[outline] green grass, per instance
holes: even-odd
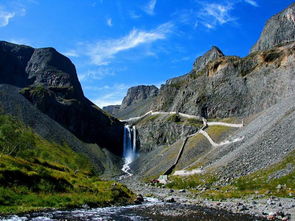
[[[9,115],[0,114],[0,214],[7,214],[31,211],[48,208],[67,208],[78,207],[87,204],[91,206],[104,206],[118,204],[125,204],[131,202],[134,197],[133,193],[123,185],[112,181],[102,181],[95,173],[93,167],[86,157],[74,152],[67,144],[61,145],[47,141],[35,133],[29,128]]]

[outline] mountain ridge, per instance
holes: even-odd
[[[100,146],[109,150],[119,156],[122,152],[123,124],[116,119],[108,115],[85,97],[78,79],[75,67],[69,59],[52,48],[47,48],[35,49],[31,47],[14,44],[2,41],[0,44],[0,71],[0,84],[9,84],[17,86],[21,89],[21,92],[29,101],[43,112],[73,133],[81,140],[88,143],[96,143]]]

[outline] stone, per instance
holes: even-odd
[[[176,202],[174,198],[167,198],[169,199],[165,199],[166,202],[171,203],[175,203]]]
[[[255,52],[263,50],[267,50],[271,48],[280,44],[284,44],[295,40],[295,3],[292,3],[288,8],[270,18],[267,22],[263,30],[259,39],[256,44],[252,47],[251,52]]]
[[[153,85],[149,86],[145,85],[140,85],[138,86],[132,87],[128,89],[127,94],[124,98],[120,107],[120,109],[124,109],[129,106],[138,102],[146,99],[152,97],[157,96],[158,94],[159,89],[155,86]]]
[[[36,48],[0,41],[0,83],[13,85],[22,88],[21,93],[25,97],[42,112],[60,124],[71,132],[81,140],[87,143],[94,143],[103,148],[105,148],[118,155],[122,153],[123,133],[124,125],[118,120],[109,116],[84,96],[81,85],[78,78],[74,64],[66,57],[53,48]]]
[[[140,194],[138,194],[134,202],[136,204],[142,204],[144,201],[144,197]]]

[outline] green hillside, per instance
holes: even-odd
[[[112,181],[102,181],[95,173],[93,167],[86,157],[78,154],[65,144],[61,145],[47,141],[35,133],[29,128],[9,115],[0,114],[0,213],[4,214],[36,210],[48,208],[65,208],[78,207],[86,204],[90,206],[104,206],[131,202],[133,198],[133,193],[124,186]]]

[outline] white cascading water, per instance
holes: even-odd
[[[136,153],[136,129],[134,125],[132,128],[128,125],[125,125],[124,129],[123,150],[124,164],[121,170],[129,176],[133,176],[132,175],[129,171],[130,171],[130,166],[129,166],[133,161],[135,159]]]

